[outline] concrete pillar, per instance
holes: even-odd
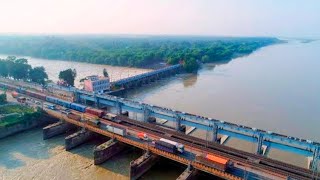
[[[263,152],[262,146],[263,144],[263,134],[261,133],[259,133],[257,139],[258,137],[257,149],[256,154],[262,154]]]
[[[131,162],[130,163],[130,180],[135,180],[142,176],[145,172],[146,172],[156,163],[159,158],[159,156],[155,154],[151,154],[148,152],[142,155],[142,156],[135,160]]]
[[[82,131],[79,131],[66,137],[65,140],[65,148],[67,151],[72,149],[77,146],[82,144],[92,138],[93,134],[93,132],[85,130],[80,130]]]
[[[176,125],[175,129],[178,131],[180,131],[181,123],[181,117],[177,114],[175,114]]]
[[[190,180],[195,179],[195,175],[197,174],[197,170],[195,169],[190,165],[188,165],[188,166],[184,172],[176,179],[179,180]]]
[[[80,97],[80,93],[76,91],[74,91],[75,101],[76,102],[80,103],[81,102]]]
[[[122,113],[122,104],[118,101],[116,101],[116,104],[117,114],[121,115]]]
[[[95,104],[96,107],[99,108],[100,108],[99,99],[96,95],[97,94],[94,94]]]
[[[125,147],[125,145],[113,139],[110,139],[110,140],[94,148],[94,164],[96,165],[101,164],[108,160],[108,159],[112,157],[123,150]]]
[[[49,139],[50,138],[64,133],[68,130],[74,128],[74,126],[68,123],[61,121],[58,122],[53,124],[51,124],[43,128],[43,140]]]
[[[217,142],[218,140],[218,126],[215,122],[212,127],[212,134],[213,132],[212,140],[213,142]]]
[[[320,154],[320,147],[318,147],[320,146],[316,147],[314,151],[313,156],[311,163],[312,165],[311,164],[311,169],[313,172],[317,172],[318,170],[319,163],[317,162],[319,162]]]
[[[144,104],[143,109],[143,118],[144,122],[148,122],[150,115],[151,112],[150,109],[146,106]]]

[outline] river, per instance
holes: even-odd
[[[221,64],[206,64],[196,75],[186,74],[168,78],[132,91],[126,95],[129,98],[192,113],[281,133],[313,140],[320,141],[319,121],[320,109],[320,70],[320,42],[302,43],[294,41],[287,43],[264,47],[248,56],[237,58],[227,63]],[[64,143],[64,135],[43,142],[40,128],[0,140],[0,179],[9,179],[127,179],[129,162],[142,154],[136,150],[129,150],[101,166],[92,166],[92,149],[98,142],[91,142],[81,146],[70,152],[66,152],[63,147]],[[112,76],[122,78],[130,73],[140,73],[148,70],[106,66],[72,62],[52,61],[30,58],[29,62],[34,66],[45,66],[50,78],[57,77],[58,71],[69,67],[77,69],[79,75],[86,75],[96,74],[102,72],[103,66],[107,68]],[[163,162],[164,163],[153,168],[141,179],[175,179],[184,170]],[[277,151],[270,151],[270,156],[301,165],[306,163],[306,158],[297,157]],[[236,145],[243,149],[251,152],[255,150],[254,146],[248,143],[230,140],[227,145],[231,146]],[[203,132],[195,131],[193,135],[204,136]]]

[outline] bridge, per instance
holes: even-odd
[[[121,87],[127,89],[140,86],[143,84],[147,84],[151,82],[177,73],[182,70],[182,65],[180,64],[176,64],[178,65],[174,65],[170,66],[160,69],[154,71],[148,72],[130,77],[113,82],[112,81],[112,86],[119,87]]]
[[[268,165],[269,162],[251,155],[248,156],[244,154],[240,156],[233,152],[228,147],[224,147],[224,153],[221,147],[213,142],[209,143],[197,138],[191,137],[180,132],[173,132],[170,130],[159,127],[156,125],[143,122],[137,122],[125,116],[120,115],[116,118],[123,122],[120,124],[102,119],[100,119],[101,122],[111,125],[122,126],[127,129],[128,135],[124,136],[103,130],[99,127],[88,124],[83,118],[79,121],[69,118],[59,110],[52,110],[44,108],[44,110],[50,115],[59,119],[60,119],[60,122],[48,126],[44,128],[44,140],[67,131],[71,124],[83,129],[67,137],[66,138],[66,149],[69,150],[87,141],[92,134],[92,132],[115,139],[120,142],[142,149],[148,154],[156,159],[156,157],[161,156],[188,166],[187,171],[187,177],[194,172],[188,167],[191,167],[225,179],[232,179],[239,180],[244,178],[241,177],[246,177],[245,179],[294,179],[299,180],[308,179],[312,179],[313,176],[307,170],[297,173],[297,169],[285,170],[285,168],[290,168],[285,164],[278,164],[279,167],[273,167],[276,165]],[[141,131],[147,133],[151,137],[157,139],[165,137],[170,140],[185,144],[185,153],[182,155],[169,153],[165,151],[157,149],[152,143],[138,139],[135,135],[136,134]],[[220,156],[228,158],[233,162],[233,168],[226,171],[222,171],[213,167],[208,166],[200,162],[195,161],[195,156],[202,153],[207,153],[216,154]],[[130,179],[136,179],[141,175],[155,163],[144,158],[145,155],[130,164]],[[120,145],[115,143],[110,146],[111,142],[107,141],[106,143],[102,144],[103,148],[98,151],[105,151],[105,153],[100,153],[94,157],[96,162],[99,164],[109,159],[111,155],[119,153]],[[144,164],[143,167],[136,167],[135,164]],[[73,114],[84,115],[82,114],[72,110]],[[248,161],[248,157],[252,159],[256,158],[255,161]],[[96,120],[97,116],[92,118]],[[119,146],[117,148],[113,146]]]
[[[214,119],[166,108],[109,95],[99,95],[72,88],[73,89],[63,89],[69,94],[74,94],[76,102],[87,103],[97,107],[110,107],[115,108],[120,119],[126,123],[126,127],[130,128],[135,127],[137,131],[147,132],[157,137],[165,137],[184,144],[191,149],[198,148],[198,151],[216,154],[229,158],[239,166],[243,164],[242,173],[240,167],[237,168],[237,172],[230,172],[228,173],[236,176],[243,173],[244,169],[253,168],[252,175],[261,177],[264,173],[266,177],[274,175],[294,179],[314,179],[313,173],[317,171],[319,156],[320,144],[313,141],[279,134],[255,128],[248,127]],[[310,158],[309,170],[267,158],[270,147],[302,155]],[[224,139],[236,138],[257,144],[256,154],[249,153],[231,148],[223,145]],[[192,129],[200,129],[208,132],[212,134],[211,142],[181,133],[181,126],[186,126]],[[181,160],[182,157],[171,157],[163,155],[164,152],[157,152],[154,149],[152,152],[184,164],[188,164],[215,175],[226,178],[226,176],[219,175],[211,170],[205,170],[206,166],[195,165],[193,159],[188,158]],[[75,125],[86,128],[94,132],[108,136],[106,132],[102,132],[101,130],[67,118],[60,114],[54,116]],[[143,117],[141,121],[130,119],[120,115],[125,111],[132,112],[141,114]],[[123,142],[147,150],[153,148],[146,145],[139,145],[134,142],[130,142],[123,137],[116,138]],[[154,122],[149,121],[155,118],[173,122],[174,126],[170,127]],[[109,134],[109,137],[116,137],[114,134]],[[258,170],[252,167],[259,167]],[[230,177],[226,179],[234,179]]]
[[[176,130],[180,130],[182,125],[183,125],[207,131],[212,133],[212,141],[217,143],[219,134],[227,138],[235,138],[258,144],[257,145],[256,154],[267,156],[270,148],[273,148],[301,155],[311,159],[309,167],[313,170],[316,170],[320,154],[319,152],[320,148],[320,143],[295,137],[288,136],[255,128],[248,127],[215,119],[192,114],[171,109],[148,104],[113,96],[105,95],[96,95],[84,91],[78,90],[75,92],[78,102],[91,101],[98,107],[107,106],[116,108],[119,115],[124,111],[139,113],[143,115],[143,121],[146,122],[152,117],[173,122]]]

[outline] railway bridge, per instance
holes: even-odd
[[[100,108],[106,107],[116,109],[119,119],[124,122],[125,127],[132,130],[147,132],[158,138],[165,137],[172,140],[183,143],[192,152],[197,151],[216,154],[230,159],[237,165],[230,174],[238,178],[239,174],[243,174],[243,169],[251,168],[253,176],[257,175],[260,177],[277,176],[279,178],[306,179],[318,179],[317,174],[320,146],[318,142],[284,135],[255,128],[248,127],[223,121],[166,108],[109,95],[99,95],[73,88],[74,89],[63,89],[70,94],[74,94],[75,100],[79,103],[86,103],[90,102],[91,105]],[[109,132],[104,131],[100,128],[90,126],[85,123],[73,120],[66,117],[61,113],[48,111],[52,115],[64,121],[94,132],[111,137],[115,137],[119,140],[123,142],[140,148],[168,158],[184,164],[191,165],[205,171],[221,177],[226,178],[226,176],[220,176],[221,171],[202,165],[197,165],[192,157],[178,156],[165,152],[161,152],[148,144],[130,141],[130,137],[121,137]],[[270,148],[274,148],[309,157],[310,161],[309,166],[310,170],[292,165],[268,158],[267,157]],[[257,144],[256,154],[249,153],[231,148],[223,145],[226,139],[235,138],[255,143]],[[196,129],[200,129],[212,134],[212,139],[209,141],[194,137],[181,132],[181,126],[189,127],[188,131]],[[134,120],[121,115],[126,111],[141,114],[143,118],[140,120]],[[171,122],[175,126],[168,127],[156,122],[160,119]],[[78,133],[86,139],[90,134],[83,132]],[[1,86],[10,86],[10,84],[0,83]],[[23,87],[17,87],[18,90]],[[154,156],[145,156],[149,158]],[[68,139],[73,139],[73,136]],[[232,179],[231,177],[226,179]]]
[[[148,72],[130,77],[113,82],[112,81],[112,86],[117,87],[128,89],[140,86],[144,84],[148,84],[149,83],[168,76],[173,75],[181,71],[182,69],[182,65],[180,64],[176,64],[178,65],[174,65],[170,66],[160,69],[154,71]]]
[[[256,154],[267,156],[271,148],[273,148],[307,157],[310,160],[308,166],[312,170],[317,171],[318,163],[320,156],[320,143],[312,141],[280,134],[255,128],[249,127],[211,118],[201,116],[175,110],[135,101],[118,97],[107,95],[98,95],[79,90],[75,91],[78,102],[92,101],[97,107],[102,107],[104,106],[116,108],[118,114],[120,114],[124,111],[132,112],[142,114],[144,122],[148,122],[148,120],[155,118],[172,122],[175,126],[173,128],[179,131],[182,125],[189,127],[189,133],[191,130],[200,129],[206,131],[212,134],[212,142],[217,142],[224,144],[227,139],[232,138],[236,138],[256,144]],[[157,124],[160,126],[165,126],[162,124]]]

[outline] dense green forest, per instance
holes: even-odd
[[[196,61],[205,63],[231,59],[233,57],[248,54],[261,47],[279,42],[277,38],[239,38],[217,37],[201,37],[167,36],[163,37],[159,36],[108,36],[99,35],[83,36],[77,35],[71,36],[46,36],[0,36],[0,53],[11,55],[29,56],[54,60],[55,59],[112,65],[141,67],[159,62],[165,62],[169,64],[176,64],[183,61],[190,67]]]

